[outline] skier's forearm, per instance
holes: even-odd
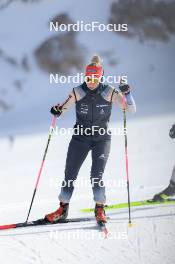
[[[136,105],[133,97],[131,93],[130,91],[130,93],[125,95],[126,101],[126,109],[128,112],[135,113],[136,111]]]
[[[62,107],[62,113],[66,112],[75,102],[75,97],[73,92],[70,94],[69,94],[68,98],[63,102]]]
[[[52,114],[58,117],[59,116],[63,114],[61,113],[63,113],[75,103],[75,97],[73,91],[71,94],[69,94],[68,98],[61,104],[62,105],[58,104],[52,107],[50,111],[51,113]]]
[[[113,98],[112,102],[117,103],[120,107],[121,108],[123,109],[124,107],[126,110],[126,111],[134,113],[136,112],[136,107],[135,102],[131,93],[131,92],[128,94],[124,95],[120,92],[116,90],[113,96]],[[125,96],[125,100],[126,104],[124,104],[123,96]]]

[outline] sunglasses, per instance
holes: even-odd
[[[100,81],[99,78],[86,77],[86,82],[89,83],[99,84]]]

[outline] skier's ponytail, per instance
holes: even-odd
[[[91,63],[87,66],[92,66],[101,67],[102,65],[103,60],[102,60],[100,56],[96,55],[94,55],[91,59]]]
[[[104,72],[103,69],[102,64],[102,60],[99,55],[95,55],[91,58],[91,62],[90,64],[86,66],[86,71],[85,76],[88,77],[95,78],[99,78],[100,81],[102,77]]]

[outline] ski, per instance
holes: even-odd
[[[89,218],[75,218],[61,219],[58,221],[54,223],[50,223],[47,219],[44,218],[36,220],[29,222],[25,222],[13,224],[3,225],[0,226],[0,230],[12,229],[16,228],[20,228],[36,226],[53,225],[57,224],[68,223],[76,223],[80,222],[95,221],[95,218],[91,217],[87,217]]]
[[[131,207],[147,206],[156,205],[160,205],[165,204],[169,205],[171,204],[175,204],[175,199],[166,199],[166,200],[154,202],[153,200],[149,200],[137,201],[131,202]],[[117,209],[121,209],[126,208],[128,207],[128,203],[120,203],[118,204],[106,205],[105,208],[105,210]],[[94,208],[83,208],[85,209],[81,209],[80,211],[86,213],[93,212],[94,210]]]
[[[20,228],[32,227],[37,226],[49,226],[58,224],[71,223],[87,222],[91,221],[95,221],[95,218],[91,217],[87,217],[89,218],[75,218],[61,219],[58,221],[54,223],[50,223],[47,219],[44,218],[36,220],[29,222],[25,222],[13,224],[3,225],[0,226],[0,230],[6,230]],[[100,231],[104,233],[104,237],[107,238],[109,233],[105,223],[101,221],[99,221],[98,220],[97,225]]]
[[[62,219],[54,223],[50,223],[47,219],[44,218],[28,222],[17,223],[13,224],[0,225],[0,230],[12,229],[17,228],[30,227],[35,226],[52,225],[64,223],[74,223],[91,221],[95,221],[95,218],[93,217],[82,217],[80,218],[74,218]],[[159,202],[155,202],[152,200],[147,200],[131,202],[131,206],[134,207],[144,206],[161,205],[163,204],[168,205],[175,204],[175,199],[169,199]],[[121,204],[106,205],[105,208],[106,210],[115,209],[119,209],[126,208],[128,207],[128,203],[119,203]],[[97,224],[100,230],[104,232],[105,235],[106,233],[107,235],[108,231],[104,222],[97,222]],[[88,208],[84,209],[81,209],[81,212],[90,212],[94,211],[94,208]]]

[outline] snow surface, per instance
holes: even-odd
[[[32,227],[24,229],[0,231],[0,263],[59,263],[107,263],[130,263],[155,264],[160,263],[173,264],[175,260],[174,250],[175,244],[175,205],[163,205],[159,207],[132,208],[133,227],[128,228],[128,209],[108,211],[107,215],[111,217],[111,221],[107,224],[110,234],[107,240],[96,229],[95,221],[90,222],[65,224],[47,227]],[[128,125],[129,155],[131,190],[131,201],[150,198],[168,184],[174,160],[174,147],[167,135],[167,131],[172,121],[173,116],[166,115],[158,118],[149,118],[142,120],[131,120]],[[4,139],[0,140],[0,148],[3,154],[0,159],[1,168],[0,173],[0,208],[0,224],[20,222],[25,221],[43,151],[47,140],[47,134],[37,134],[39,135],[21,136],[16,138],[14,145],[10,145],[8,140]],[[40,218],[58,207],[58,186],[64,175],[64,168],[67,149],[70,137],[53,135],[45,165],[31,214],[30,220]],[[115,186],[109,186],[106,191],[108,204],[127,201],[126,187],[122,185],[125,181],[123,136],[113,136],[111,153],[104,177],[107,185],[112,180]],[[91,189],[89,183],[89,174],[91,161],[90,154],[81,169],[74,194],[71,201],[69,217],[93,216],[93,213],[86,214],[79,212],[81,208],[94,206]],[[87,181],[88,185],[82,187],[81,183]],[[122,123],[118,123],[117,128],[121,127]],[[152,133],[148,136],[150,129]]]
[[[50,119],[49,108],[56,102],[63,101],[72,87],[72,83],[67,86],[55,85],[49,86],[49,75],[40,71],[36,64],[33,53],[38,46],[49,37],[59,34],[49,32],[49,20],[59,13],[67,12],[74,21],[81,20],[88,22],[92,20],[98,20],[103,23],[107,23],[109,16],[110,4],[114,1],[98,0],[80,1],[74,0],[56,1],[43,0],[35,3],[26,4],[20,1],[15,1],[0,13],[0,35],[1,41],[0,48],[8,55],[20,62],[24,56],[28,56],[31,72],[26,72],[20,67],[13,67],[1,58],[0,62],[1,88],[7,89],[7,93],[3,96],[13,106],[10,112],[0,114],[0,224],[23,222],[26,218],[38,171],[47,139]],[[137,115],[128,115],[128,137],[131,201],[150,198],[157,192],[168,185],[174,163],[174,143],[168,136],[169,129],[174,121],[175,76],[173,71],[175,64],[173,57],[175,38],[166,44],[149,42],[143,43],[125,38],[116,34],[100,33],[88,33],[82,32],[77,34],[77,39],[86,49],[86,62],[95,53],[111,52],[113,58],[119,60],[119,66],[112,68],[108,62],[108,58],[104,57],[105,74],[128,75],[128,79],[132,86],[137,105]],[[95,222],[67,224],[51,227],[42,227],[4,231],[0,232],[0,263],[8,264],[59,263],[94,263],[153,264],[175,264],[175,210],[174,206],[163,206],[155,208],[132,208],[133,227],[128,229],[127,210],[114,210],[107,213],[113,219],[107,224],[111,234],[108,239],[104,239],[95,228]],[[64,176],[64,168],[68,144],[71,136],[53,136],[39,186],[31,213],[30,220],[40,218],[58,207],[58,197],[59,185]],[[105,180],[106,184],[112,181],[116,186],[106,186],[107,204],[127,202],[127,195],[125,181],[124,156],[124,141],[122,136],[114,136],[112,140],[112,149],[105,173]],[[75,189],[70,208],[70,217],[93,216],[93,214],[84,214],[79,212],[81,208],[94,206],[89,179],[91,160],[89,155],[82,167],[77,182],[79,186]],[[58,127],[72,127],[74,123],[74,111],[69,111],[63,118],[58,120]],[[122,126],[122,114],[114,107],[111,126],[118,128]],[[22,93],[17,93],[13,85],[16,80],[22,81],[23,89]],[[81,182],[87,181],[87,186],[81,186]]]

